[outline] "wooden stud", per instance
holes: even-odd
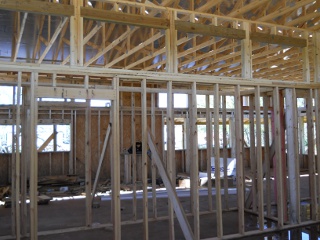
[[[296,93],[294,88],[285,88],[286,112],[285,118],[286,116],[287,152],[288,177],[289,185],[289,202],[290,206],[289,211],[289,219],[291,224],[295,224],[300,223],[300,175],[298,158],[298,130],[297,111],[298,113],[296,98]]]
[[[270,132],[269,127],[269,117],[268,110],[270,103],[270,97],[268,96],[264,96],[263,99],[263,106],[264,126],[264,140],[265,144],[264,149],[265,147],[264,156],[264,164],[266,183],[266,202],[267,214],[266,214],[269,218],[271,215],[271,197],[270,170],[270,157],[271,159],[270,152],[270,143],[269,136]]]
[[[16,215],[15,217],[16,221],[15,226],[16,226],[15,235],[17,240],[20,240],[21,234],[21,215],[20,210],[21,212],[20,201],[20,188],[21,174],[21,170],[20,149],[21,149],[20,142],[20,138],[21,110],[21,103],[20,98],[22,90],[21,88],[22,80],[22,72],[18,72],[18,82],[16,98],[17,98],[16,107],[16,129],[15,146],[16,144],[15,151],[16,168],[15,177],[15,201],[16,212],[15,210]]]
[[[303,73],[303,78],[305,82],[310,83],[311,78],[310,75],[310,69],[309,56],[308,52],[309,50],[308,45],[308,41],[305,42],[307,42],[306,46],[302,48],[302,55]],[[308,39],[308,33],[306,32],[307,33],[303,33],[305,39]]]
[[[220,238],[223,236],[223,231],[222,212],[221,194],[221,190],[220,165],[220,137],[219,133],[220,129],[219,122],[220,98],[219,91],[219,84],[215,84],[214,87],[214,146],[215,168],[215,178],[216,200],[216,205],[217,227],[217,237]]]
[[[168,81],[167,86],[167,114],[166,118],[167,132],[167,172],[171,181],[173,186],[175,186],[176,177],[175,168],[175,146],[174,125],[174,114],[173,110],[174,106],[173,107],[174,97],[172,91],[172,81]],[[169,239],[174,239],[175,234],[174,227],[174,214],[172,204],[169,200],[168,206],[169,224]]]
[[[74,150],[73,148],[74,154],[73,153],[74,160],[74,174],[77,174],[77,147],[76,148],[77,144],[76,142],[77,136],[77,126],[76,128],[77,124],[77,112],[75,109],[74,114],[74,119],[73,123],[74,129],[73,136],[74,142],[73,140],[74,144]]]
[[[230,136],[231,152],[231,157],[235,158],[236,156],[236,139],[235,132],[236,134],[235,127],[235,118],[236,117],[233,116],[229,117],[229,130]]]
[[[211,161],[213,149],[212,146],[213,146],[212,139],[212,132],[213,134],[212,127],[212,113],[210,109],[210,95],[206,95],[206,129],[207,149],[207,159],[206,163],[208,183],[207,187],[208,191],[208,203],[209,211],[211,211],[213,210],[212,203],[212,186],[211,167]]]
[[[313,35],[313,54],[314,62],[314,82],[319,83],[320,81],[320,33],[318,32],[314,32]]]
[[[314,91],[315,109],[315,125],[316,129],[315,133],[316,143],[316,150],[318,154],[320,151],[320,91],[319,89],[315,89]],[[316,167],[318,175],[317,176],[317,181],[315,182],[319,183],[320,181],[320,159],[319,154],[316,155],[318,155],[316,159]],[[320,184],[317,184],[317,190],[316,197],[318,200],[318,206],[320,206]],[[318,210],[318,216],[317,214],[318,219],[316,220],[319,220],[320,218],[320,213]]]
[[[38,206],[37,208],[38,200],[37,188],[38,176],[38,164],[37,143],[36,145],[37,139],[37,118],[38,114],[37,101],[35,91],[37,85],[38,79],[38,73],[32,71],[31,76],[31,82],[30,105],[30,127],[29,125],[30,131],[30,169],[30,238],[35,240],[39,238],[37,234],[38,230]]]
[[[252,43],[250,39],[249,32],[250,31],[249,24],[244,22],[243,24],[243,28],[244,28],[246,34],[246,38],[242,40],[241,41],[241,56],[242,70],[242,74],[241,74],[243,78],[252,78]]]
[[[152,157],[151,173],[152,181],[152,193],[153,211],[153,215],[154,219],[157,219],[157,207],[156,188],[156,183],[157,171],[155,161],[153,155]],[[155,93],[151,93],[151,133],[153,137],[154,138],[156,134],[156,122],[155,103],[156,101],[155,96],[156,98]]]
[[[257,211],[257,184],[256,180],[257,178],[256,174],[257,168],[257,158],[255,152],[256,147],[255,146],[255,126],[254,122],[255,122],[254,116],[255,100],[253,95],[249,95],[249,108],[250,136],[250,166],[252,181],[252,185],[251,189],[252,195],[251,193],[252,198],[250,202],[252,203],[252,207],[253,211]]]
[[[228,183],[227,166],[228,164],[227,160],[228,156],[227,139],[227,117],[226,100],[226,96],[224,95],[222,95],[222,117],[223,137],[223,155],[224,175],[224,201],[225,207],[228,211],[229,207],[229,202]]]
[[[147,188],[148,184],[147,175],[148,170],[147,141],[148,128],[147,117],[147,102],[146,83],[146,79],[143,79],[141,83],[142,90],[141,95],[141,119],[142,141],[142,172],[143,204],[143,232],[144,238],[145,240],[149,239],[149,235],[148,214],[148,192]]]
[[[284,212],[283,197],[284,199],[283,193],[282,162],[282,155],[281,151],[282,147],[281,135],[280,110],[279,88],[275,87],[273,91],[273,98],[274,114],[275,134],[274,138],[275,144],[275,152],[276,166],[274,166],[276,173],[275,177],[276,177],[277,197],[277,201],[278,223],[278,227],[283,227],[284,223]]]
[[[316,137],[315,135],[316,141],[317,159],[316,163],[316,167],[318,175],[317,180],[317,192],[316,196],[318,200],[318,208],[320,205],[320,183],[319,185],[320,179],[320,159],[319,155],[320,151],[320,92],[319,88],[314,90],[315,110],[315,117]],[[314,32],[313,35],[313,44],[314,50],[313,48],[314,57],[314,82],[320,83],[320,35],[318,32]],[[320,211],[318,211],[317,218],[318,221],[320,218]]]
[[[137,165],[136,146],[136,132],[135,113],[135,93],[131,93],[131,133],[132,153],[132,171],[133,191],[133,197],[132,201],[133,207],[132,206],[133,215],[133,219],[136,220],[137,216],[137,198],[136,194],[137,186],[136,180],[137,182]]]
[[[90,100],[87,100],[87,106],[85,112],[85,182],[86,202],[86,218],[85,216],[86,222],[86,227],[90,227],[92,223],[92,213],[91,188],[92,184],[91,179],[91,172],[92,168],[91,161],[91,115]],[[88,77],[87,75],[86,78]]]
[[[192,147],[191,140],[191,113],[187,112],[186,115],[185,122],[186,136],[186,151],[185,149],[186,155],[186,162],[185,166],[186,166],[185,170],[187,174],[190,174],[191,168],[191,157],[192,159],[191,153],[192,155],[191,148]],[[189,111],[191,111],[191,106],[190,95],[188,95],[188,101]]]
[[[309,91],[309,95],[307,98],[306,113],[307,121],[307,127],[308,149],[308,161],[309,183],[309,190],[311,201],[310,211],[311,215],[310,218],[315,221],[318,217],[317,216],[317,212],[318,206],[316,196],[317,189],[316,188],[316,169],[314,147],[314,124],[313,103],[313,91],[311,88]]]
[[[16,198],[20,196],[20,192],[19,195],[16,195],[16,175],[15,177],[16,171],[17,166],[18,168],[16,161],[16,156],[15,135],[15,126],[16,125],[12,124],[11,129],[12,133],[11,134],[12,139],[11,144],[12,144],[11,161],[11,173],[10,171],[11,179],[11,189],[14,191],[11,191],[11,231],[13,236],[16,236],[16,221],[17,223],[16,214]],[[13,104],[15,104],[16,93],[15,88],[14,86],[12,89],[13,96],[12,97]],[[17,110],[13,108],[12,111],[13,118],[16,117],[15,111]],[[10,167],[9,165],[8,172],[9,172]],[[20,220],[21,219],[17,220],[20,221]],[[18,203],[20,206],[19,202]]]
[[[262,232],[264,228],[264,199],[263,174],[262,152],[261,135],[261,124],[260,103],[260,88],[258,85],[255,89],[255,103],[256,125],[256,154],[255,152],[256,160],[256,164],[257,174],[254,174],[255,177],[257,177],[257,191],[258,199],[257,203],[258,207],[259,227],[259,228]]]
[[[113,239],[121,239],[121,217],[120,194],[120,145],[119,131],[120,133],[119,124],[119,78],[115,77],[113,80],[113,88],[116,92],[116,99],[112,101],[112,146],[112,152],[113,157],[111,160],[111,173],[112,195],[112,210],[113,232]]]
[[[235,145],[236,151],[236,178],[237,186],[238,208],[238,229],[240,234],[244,234],[245,230],[244,213],[244,172],[243,167],[244,169],[243,156],[243,126],[241,123],[241,104],[240,85],[236,85],[235,88],[235,129],[237,129],[237,131],[235,131],[236,139]]]
[[[190,139],[192,143],[192,144],[188,146],[191,147],[192,154],[191,163],[190,176],[191,174],[191,187],[192,203],[191,205],[193,210],[194,226],[194,239],[196,240],[200,239],[200,230],[199,207],[199,203],[198,180],[199,169],[198,162],[198,154],[197,123],[197,113],[196,82],[193,82],[192,87],[192,94],[191,98],[192,106],[191,104],[190,131]]]

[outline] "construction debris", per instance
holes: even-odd
[[[4,186],[6,187],[0,187],[0,200],[1,200],[6,196],[10,194],[10,187],[8,186]]]

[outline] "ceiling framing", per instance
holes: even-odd
[[[252,78],[265,78],[277,80],[304,81],[304,61],[309,61],[310,80],[313,81],[313,66],[314,62],[313,47],[313,35],[320,30],[320,1],[308,0],[295,1],[255,0],[231,0],[209,1],[200,0],[182,1],[167,0],[139,1],[116,1],[112,0],[86,1],[52,0],[45,1],[25,0],[0,1],[0,61],[18,63],[26,63],[66,65],[161,72],[166,72],[168,54],[166,42],[167,31],[176,31],[176,49],[177,72],[182,73],[234,77],[241,77],[241,41],[246,35],[243,24],[249,24],[250,36],[252,43]],[[73,52],[81,52],[74,60]]]

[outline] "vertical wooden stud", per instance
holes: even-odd
[[[142,110],[141,114],[142,122],[141,127],[142,125],[142,168],[143,200],[143,214],[144,238],[145,240],[149,239],[148,222],[148,196],[147,183],[147,170],[148,172],[147,163],[148,163],[147,148],[148,127],[147,126],[147,100],[146,83],[146,79],[143,79],[141,83],[142,92],[141,95],[141,106]]]
[[[297,110],[296,93],[294,88],[285,88],[286,110],[286,124],[287,132],[286,130],[287,138],[287,163],[288,167],[289,195],[289,219],[291,224],[296,224],[300,223],[300,178],[299,163],[297,160],[299,159],[298,152],[298,131]]]
[[[167,114],[166,118],[167,128],[167,171],[170,179],[173,185],[174,187],[175,185],[175,154],[174,123],[173,102],[173,98],[174,98],[172,90],[172,81],[168,81],[167,84]],[[175,234],[174,227],[174,214],[172,204],[169,199],[168,205],[169,225],[169,239],[174,239]]]
[[[270,170],[270,142],[269,138],[270,133],[269,126],[269,117],[268,110],[270,103],[270,97],[268,96],[264,96],[263,99],[263,106],[264,126],[264,139],[265,143],[264,160],[264,169],[265,173],[264,173],[266,180],[266,200],[267,216],[270,217],[271,215],[271,197]]]
[[[32,71],[31,76],[31,83],[30,106],[30,162],[30,238],[34,240],[38,239],[37,233],[38,231],[38,206],[37,208],[38,200],[37,193],[38,171],[38,167],[37,142],[37,117],[38,113],[36,93],[36,89],[38,81],[38,73]]]
[[[228,209],[229,209],[229,203],[228,185],[227,166],[228,165],[227,160],[228,156],[227,141],[227,116],[226,101],[226,97],[224,94],[222,97],[222,118],[223,136],[223,156],[224,174],[224,200],[225,208]]]
[[[137,185],[136,180],[137,182],[137,173],[136,148],[136,137],[135,118],[135,93],[131,93],[131,132],[132,152],[132,171],[133,191],[133,203],[132,201],[133,207],[132,206],[133,215],[133,219],[136,220],[137,216],[137,199],[136,195]]]
[[[257,180],[256,172],[257,168],[256,164],[257,159],[255,155],[255,127],[254,120],[255,122],[254,116],[255,100],[253,95],[249,95],[249,117],[250,127],[249,125],[250,131],[250,165],[252,180],[252,190],[251,188],[252,194],[251,193],[252,199],[252,207],[253,211],[257,210],[257,194],[256,178]]]
[[[211,167],[212,149],[213,151],[212,144],[213,146],[212,137],[212,113],[210,109],[210,95],[206,95],[206,129],[207,149],[207,169],[208,187],[207,185],[208,193],[208,203],[209,211],[211,211],[213,210],[212,203],[212,182],[211,171]]]
[[[244,234],[245,229],[244,214],[244,174],[243,167],[244,169],[243,156],[243,126],[241,123],[241,114],[242,116],[241,108],[241,104],[240,85],[236,85],[235,88],[235,129],[237,129],[236,133],[235,134],[236,140],[235,145],[236,143],[235,149],[236,147],[236,182],[237,186],[238,208],[238,226],[239,232],[240,234]]]
[[[275,137],[275,152],[276,166],[274,166],[276,169],[276,177],[277,197],[277,201],[278,223],[278,227],[280,227],[281,228],[284,224],[284,210],[283,201],[284,195],[283,197],[282,168],[282,152],[281,154],[282,145],[281,136],[280,109],[279,88],[275,87],[273,91],[273,98],[274,114],[275,134],[274,139]]]
[[[70,65],[73,66],[80,65],[78,66],[83,66],[83,19],[81,16],[80,10],[83,5],[83,1],[79,1],[75,0],[73,3],[75,11],[75,15],[70,17]]]
[[[112,195],[112,210],[113,232],[113,239],[121,239],[121,214],[120,191],[120,139],[119,132],[120,134],[119,123],[119,78],[114,76],[113,81],[113,88],[116,92],[116,96],[111,105],[112,105],[112,154],[113,158],[111,160],[111,173]]]
[[[151,173],[152,181],[152,193],[153,211],[153,216],[156,220],[157,216],[157,207],[156,188],[156,180],[157,170],[155,162],[154,157],[152,157]],[[153,137],[155,137],[156,131],[156,122],[155,103],[155,93],[152,93],[151,96],[151,133]]]
[[[216,205],[217,227],[217,237],[220,238],[223,236],[222,210],[221,195],[221,181],[220,174],[220,142],[219,134],[220,128],[219,130],[220,120],[219,122],[220,105],[219,84],[215,84],[214,89],[214,146],[215,168],[215,177],[216,199]]]
[[[196,240],[200,239],[200,230],[199,207],[199,203],[198,180],[199,169],[198,162],[198,150],[197,127],[197,109],[196,86],[196,82],[192,82],[192,94],[191,99],[192,103],[191,108],[191,116],[190,121],[191,119],[190,129],[191,133],[190,136],[190,140],[192,144],[188,146],[191,147],[192,154],[191,163],[191,167],[190,171],[191,175],[191,184],[192,206],[194,221],[194,239]]]
[[[16,129],[15,146],[16,144],[15,151],[16,168],[15,177],[15,201],[16,213],[15,211],[16,217],[15,215],[16,223],[16,239],[19,240],[21,236],[21,228],[20,224],[21,220],[20,213],[21,209],[20,208],[20,191],[21,171],[20,150],[20,133],[21,115],[20,117],[21,111],[21,103],[20,98],[22,90],[21,88],[22,82],[22,72],[18,72],[18,82],[16,98],[17,98],[16,107]]]
[[[92,172],[91,155],[91,114],[90,99],[86,100],[85,121],[85,181],[86,203],[86,226],[90,227],[92,224],[92,203],[91,194],[92,180],[91,176]],[[85,77],[85,85],[86,89],[88,89],[89,81],[89,77],[87,74]]]
[[[308,148],[308,160],[309,182],[309,189],[311,201],[310,212],[311,210],[311,216],[310,218],[315,221],[317,218],[317,212],[318,206],[316,196],[316,172],[315,168],[314,137],[314,124],[313,103],[313,90],[309,89],[308,93],[307,102],[307,110],[306,114],[307,120],[307,126]]]
[[[262,231],[264,228],[264,198],[263,194],[264,190],[263,185],[263,173],[262,154],[261,133],[261,124],[260,103],[260,87],[258,86],[256,87],[255,88],[255,103],[256,125],[256,154],[255,152],[256,158],[256,165],[257,173],[256,175],[257,179],[257,183],[258,207],[259,229]]]

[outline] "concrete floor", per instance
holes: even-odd
[[[77,199],[59,200],[51,201],[49,205],[38,205],[38,225],[39,232],[85,226],[85,198]],[[39,236],[39,239],[59,239],[63,240],[72,239],[112,239],[112,230],[100,226],[103,224],[111,223],[111,206],[110,197],[102,197],[100,208],[93,208],[93,223],[94,229],[90,230],[56,234],[43,236]],[[216,236],[216,215],[212,214],[204,214],[200,216],[200,238],[211,238]],[[159,221],[149,221],[149,239],[161,240],[169,238],[168,231],[168,220],[163,220]],[[238,220],[236,211],[223,212],[223,227],[224,235],[237,233]],[[136,224],[122,225],[122,239],[143,239],[143,223],[134,223]],[[11,222],[10,217],[11,213],[11,209],[0,206],[0,240],[4,237],[11,234]],[[130,221],[133,219],[132,208],[132,201],[128,195],[121,202],[122,212],[121,210],[121,221]],[[164,193],[159,193],[157,200],[158,217],[166,216],[168,212],[167,198]],[[185,190],[179,190],[180,200],[186,214],[190,213],[190,198]],[[245,225],[246,231],[255,230],[257,229],[256,217],[250,215],[246,215],[245,220]],[[200,195],[200,211],[208,211],[208,198],[205,194],[207,190],[203,188]],[[177,220],[175,220],[175,235],[176,239],[184,239],[184,237]],[[230,208],[236,207],[237,201],[237,195],[234,193],[229,195],[229,199],[228,204]],[[142,219],[142,199],[137,199],[137,219]],[[304,181],[308,178],[301,178],[301,195],[303,198],[306,193]],[[152,200],[150,197],[149,202],[149,218],[153,219],[152,210]],[[193,217],[188,217],[189,222],[191,227],[193,227]],[[265,239],[262,237],[252,237],[246,239]],[[226,207],[226,201],[222,199],[223,207]],[[215,209],[215,196],[213,196],[213,206]],[[282,237],[277,239],[286,239]]]

